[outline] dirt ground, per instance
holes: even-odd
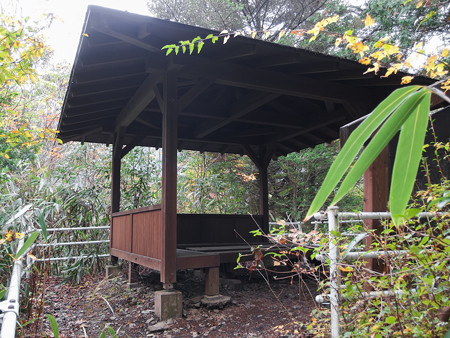
[[[146,270],[141,272],[139,288],[129,290],[125,275],[112,279],[104,279],[104,275],[86,276],[79,285],[61,284],[62,279],[51,277],[46,282],[47,287],[44,297],[43,319],[27,326],[20,334],[27,337],[52,336],[50,326],[45,314],[51,314],[57,319],[60,337],[99,337],[108,325],[116,332],[118,337],[260,337],[309,337],[306,329],[310,319],[309,315],[315,304],[313,298],[317,286],[313,280],[274,280],[273,275],[270,279],[270,287],[256,271],[251,274],[246,272],[221,280],[221,294],[231,296],[231,302],[223,308],[209,309],[202,306],[200,300],[204,290],[202,271],[179,271],[175,288],[183,292],[183,318],[171,321],[159,323],[154,313],[154,303],[153,292],[161,289],[158,273]]]

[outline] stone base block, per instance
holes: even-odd
[[[118,265],[107,265],[106,268],[106,278],[112,278],[116,277],[120,275],[122,271],[121,267]]]
[[[202,305],[208,308],[222,308],[226,306],[230,301],[232,297],[220,295],[210,296],[205,295],[201,300]]]
[[[161,291],[156,291],[154,295],[155,309],[155,313],[162,322],[169,319],[182,318],[182,292],[175,290],[163,290]]]

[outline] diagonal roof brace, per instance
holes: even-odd
[[[201,127],[199,132],[194,136],[197,138],[202,138],[208,135],[230,123],[236,120],[250,112],[282,95],[278,94],[270,94],[258,92],[252,92],[246,96],[236,103],[233,107],[228,117],[222,121],[209,123]]]
[[[115,130],[118,131],[122,127],[126,127],[131,124],[150,103],[154,100],[155,96],[154,86],[158,83],[162,81],[164,75],[154,75],[150,74],[136,91],[130,100],[122,110],[117,117],[115,123]]]

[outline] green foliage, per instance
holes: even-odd
[[[56,320],[52,315],[48,314],[46,316],[48,319],[50,323],[51,327],[54,337],[54,338],[58,338],[59,336],[59,332],[58,325]]]
[[[351,135],[336,159],[308,211],[306,218],[310,217],[324,205],[326,199],[339,183],[348,170],[347,174],[333,200],[331,205],[335,205],[353,186],[360,178],[363,173],[400,129],[400,139],[397,150],[396,160],[394,166],[389,203],[394,216],[394,221],[398,223],[404,214],[413,186],[420,160],[429,111],[430,93],[429,89],[416,86],[411,86],[396,90],[381,103],[377,107],[369,116]],[[376,131],[376,133],[358,157],[355,163],[351,165],[366,142]],[[407,168],[402,167],[407,163]]]
[[[273,219],[287,219],[296,221],[303,219],[313,199],[320,187],[334,159],[339,151],[339,143],[335,142],[329,145],[325,144],[319,145],[314,148],[304,149],[297,153],[292,153],[271,162],[269,166],[269,185],[270,197],[269,202]],[[357,186],[355,190],[342,201],[342,205],[348,210],[361,209],[362,205],[361,186]]]
[[[192,25],[213,29],[220,31],[254,33],[254,37],[274,42],[280,39],[278,32],[299,29],[309,17],[324,8],[325,0],[306,0],[302,1],[292,0],[283,0],[279,1],[271,0],[177,0],[152,0],[148,5],[151,13],[161,18]]]
[[[23,254],[33,245],[39,235],[39,233],[37,230],[29,235],[27,239],[23,245],[14,257],[15,260],[20,259]]]
[[[192,213],[256,214],[259,212],[258,188],[255,173],[257,170],[248,158],[229,154],[220,155],[220,154],[199,153],[186,151],[179,154],[178,199],[178,206],[179,212]]]
[[[27,24],[28,19],[18,20],[2,14],[0,17],[0,88],[10,85],[14,83],[21,84],[36,80],[35,71],[32,65],[44,55],[45,47],[42,38],[36,34],[35,29]]]
[[[361,259],[349,263],[341,259],[338,267],[341,271],[341,284],[345,286],[340,291],[340,312],[342,316],[340,323],[344,337],[365,337],[369,336],[392,337],[404,336],[411,337],[435,337],[442,336],[448,331],[448,324],[439,320],[439,313],[450,305],[450,280],[448,264],[450,237],[450,219],[448,213],[444,216],[437,216],[419,220],[409,220],[406,224],[396,225],[392,222],[386,222],[381,233],[375,234],[362,223],[349,228],[349,232],[370,232],[373,238],[371,251],[404,250],[407,254],[380,258],[383,262],[383,273],[377,273],[367,269],[365,260]],[[435,200],[440,198],[450,189],[450,181],[444,181],[437,185],[430,186],[428,190],[417,193],[417,201],[411,205],[417,211],[445,211],[449,209],[436,209]],[[324,335],[329,328],[329,310],[322,309],[314,313],[314,319],[309,328],[318,336]],[[342,252],[349,250],[351,237],[339,235],[337,241]],[[375,292],[394,291],[395,295],[379,294],[378,296],[366,297],[368,291]],[[328,280],[321,284],[326,291],[328,287]],[[324,239],[323,244],[326,248],[328,242]]]

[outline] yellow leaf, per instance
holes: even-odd
[[[338,47],[342,42],[342,38],[337,38],[335,42],[335,47]]]
[[[406,76],[402,77],[401,85],[402,84],[408,84],[415,78],[412,76]]]
[[[281,39],[285,34],[285,29],[284,29],[282,30],[281,30],[279,34],[278,39]]]
[[[256,31],[251,31],[251,37],[254,38],[255,38],[255,37],[257,33]]]
[[[441,54],[441,57],[447,57],[449,55],[449,51],[446,47],[446,50],[445,48]]]
[[[6,153],[5,152],[4,156],[7,160],[8,159],[10,158],[8,154]]]
[[[267,39],[269,37],[270,33],[270,32],[268,29],[266,32],[265,30],[264,39]]]
[[[358,53],[362,56],[363,56],[364,51],[369,50],[369,47],[365,45],[360,41],[359,41],[355,43],[350,43],[346,46],[351,49],[355,54],[359,54]]]
[[[341,271],[348,272],[353,271],[353,268],[349,266],[348,267],[344,267],[339,265],[338,267]]]
[[[365,57],[361,59],[358,62],[365,65],[369,65],[371,63],[371,59],[369,57]]]
[[[375,22],[375,21],[367,12],[366,17],[364,20],[360,20],[364,23],[365,27],[373,25]]]
[[[423,5],[423,1],[421,1],[417,3],[416,8],[419,8]]]
[[[363,73],[366,74],[372,72],[374,72],[376,75],[379,70],[380,66],[380,64],[378,62],[376,63],[374,63],[372,68],[370,68],[365,72]]]
[[[447,80],[441,84],[441,88],[447,92],[449,89],[450,91],[450,79]]]
[[[423,44],[423,42],[422,41],[418,43],[418,44],[413,48],[417,50],[421,48],[422,48]]]

